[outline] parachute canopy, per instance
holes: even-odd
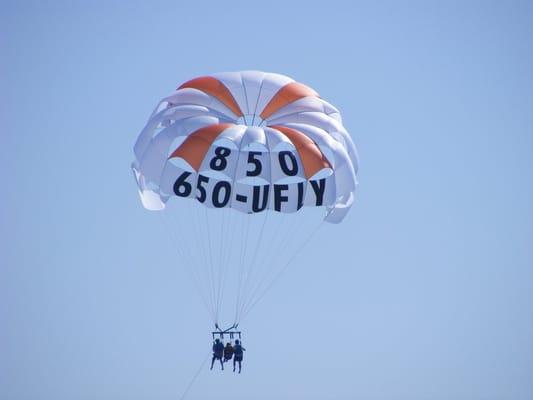
[[[246,71],[216,74],[193,79],[181,85],[174,93],[160,101],[138,138],[134,148],[135,158],[132,167],[144,208],[161,211],[171,197],[195,199],[209,209],[230,208],[248,214],[270,210],[282,213],[294,213],[305,207],[326,207],[326,221],[336,223],[342,221],[352,204],[356,186],[357,150],[342,123],[340,112],[320,97],[316,91],[283,75],[256,71]]]

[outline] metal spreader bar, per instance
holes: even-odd
[[[235,338],[237,335],[240,340],[241,338],[241,331],[237,331],[238,324],[234,324],[230,327],[224,330],[222,330],[216,323],[215,328],[218,330],[212,332],[213,341],[217,336],[222,340],[223,340],[225,335],[229,336],[230,340]]]

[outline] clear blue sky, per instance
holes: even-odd
[[[467,1],[291,2],[228,2],[1,1],[0,8],[0,181],[0,399],[176,399],[180,396],[209,349],[210,320],[175,256],[158,216],[142,209],[129,168],[134,140],[157,101],[187,79],[212,72],[254,69],[284,73],[313,87],[340,109],[361,155],[360,188],[356,204],[342,225],[325,227],[245,323],[247,354],[243,376],[202,370],[189,399],[401,399],[412,400],[533,399],[533,75],[533,4],[526,1]]]

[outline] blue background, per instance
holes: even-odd
[[[187,397],[194,399],[533,399],[533,58],[533,4],[527,1],[281,2],[227,2],[3,1],[0,6],[0,180],[0,398],[7,399],[174,399],[181,396],[209,350],[210,320],[175,256],[157,216],[142,209],[130,171],[133,142],[157,101],[187,79],[212,72],[254,69],[284,73],[311,86],[340,109],[361,155],[358,201],[342,225],[325,227],[245,323],[247,352],[242,376],[203,369]]]

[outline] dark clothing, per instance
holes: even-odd
[[[240,344],[236,344],[238,345],[235,345],[234,350],[235,359],[238,361],[242,360],[243,358],[243,351],[245,351],[245,347],[244,349]]]
[[[241,346],[240,344],[236,344],[234,347],[233,372],[234,371],[235,373],[236,365],[238,362],[239,370],[239,374],[241,371],[241,363],[243,359],[243,353],[246,349]]]
[[[216,359],[220,360],[222,370],[224,369],[223,366],[223,361],[222,359],[224,351],[224,346],[222,342],[215,342],[212,347],[213,353],[213,355],[211,365],[211,370],[213,367],[213,365]]]
[[[213,356],[216,358],[222,358],[224,351],[224,345],[220,342],[216,343],[214,343],[212,348],[213,350]]]
[[[226,347],[224,347],[224,360],[227,361],[232,359],[234,352],[234,348],[230,345],[226,345]]]
[[[212,371],[214,363],[217,359],[219,360],[221,365],[221,369],[224,370],[223,361],[221,357],[217,357],[213,354],[210,370],[211,369]]]

